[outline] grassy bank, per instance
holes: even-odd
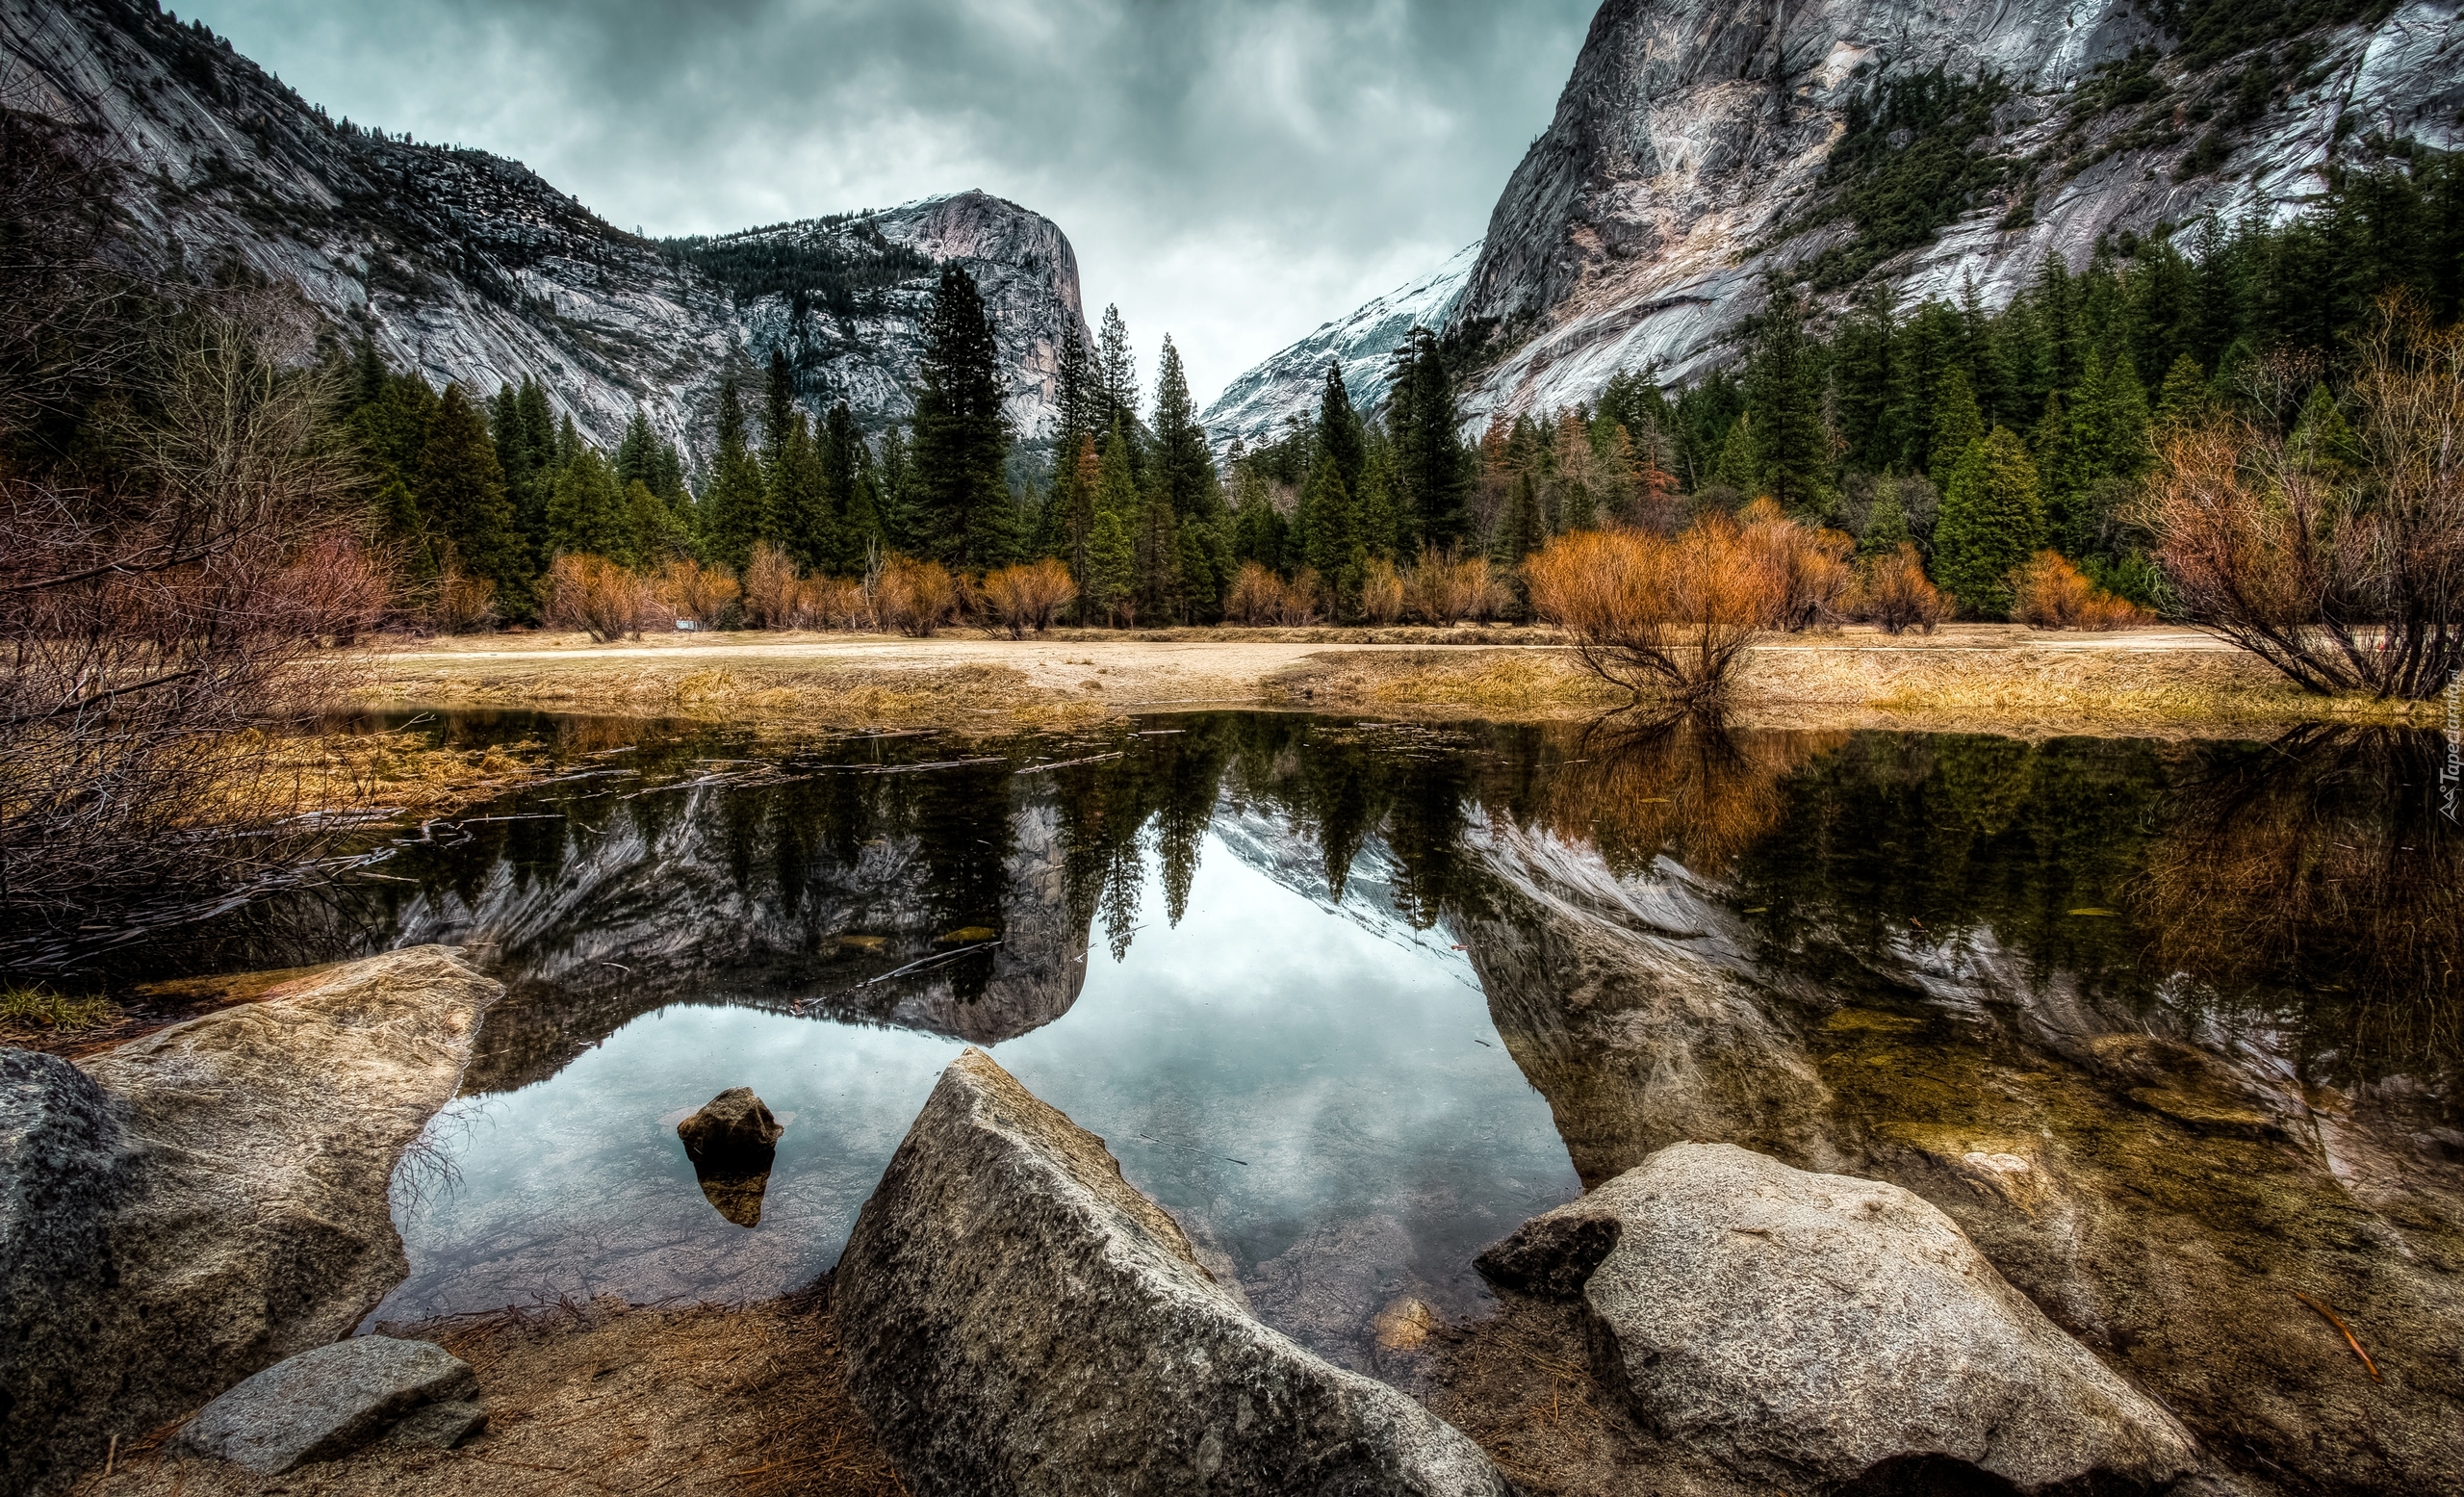
[[[893,636],[780,632],[672,635],[599,645],[580,635],[516,633],[423,642],[384,652],[363,699],[372,704],[654,713],[825,727],[901,726],[1063,728],[1128,712],[1211,706],[1521,720],[1581,718],[1627,704],[1624,695],[1594,679],[1554,631],[1498,626],[1459,630],[1174,630],[1134,634],[1069,631],[1017,641],[958,634],[920,640]],[[1855,626],[1833,634],[1774,635],[1752,650],[1733,700],[1740,720],[1767,726],[1933,728],[2040,732],[2233,732],[2323,717],[2400,721],[2422,710],[2303,694],[2254,658],[2189,630],[2152,629],[2105,633],[2042,633],[2015,626],[1969,625],[1895,637]]]

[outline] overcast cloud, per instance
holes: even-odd
[[[1162,334],[1175,337],[1201,403],[1246,366],[1329,319],[1432,268],[1479,235],[1511,166],[1547,122],[1596,0],[1540,0],[1503,7],[1464,0],[1223,0],[1208,4],[1150,0],[211,0],[180,6],[337,116],[516,157],[613,222],[655,235],[716,232],[979,187],[1052,217],[1076,245],[1091,322],[1108,300],[1121,305],[1148,379]]]

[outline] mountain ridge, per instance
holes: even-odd
[[[0,103],[86,129],[121,172],[117,205],[134,238],[192,274],[227,265],[295,286],[338,339],[368,335],[394,365],[485,395],[531,376],[588,437],[612,449],[637,406],[661,437],[705,459],[711,447],[716,386],[727,369],[758,367],[774,345],[789,349],[803,404],[816,414],[844,398],[867,427],[906,417],[932,278],[926,271],[878,289],[842,313],[786,293],[746,297],[655,242],[616,228],[519,162],[474,149],[428,144],[338,121],[200,26],[171,20],[147,0],[0,0]],[[1050,219],[976,190],[834,220],[843,239],[857,222],[933,260],[962,263],[983,287],[1011,379],[1006,407],[1020,434],[1034,439],[1051,426],[1061,334],[1072,323],[1086,337],[1074,251]],[[812,219],[741,233],[808,229],[834,220]]]

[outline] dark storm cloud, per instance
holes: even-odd
[[[1592,0],[1548,0],[1527,5],[1279,0],[1071,0],[1033,5],[973,0],[726,0],[701,5],[568,0],[211,0],[193,13],[337,116],[515,156],[615,222],[661,233],[718,231],[979,186],[1053,217],[1077,245],[1090,311],[1118,301],[1149,371],[1159,336],[1173,333],[1202,397],[1280,344],[1424,271],[1479,234],[1507,171],[1548,117],[1592,12]]]

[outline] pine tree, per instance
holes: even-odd
[[[826,467],[812,436],[808,421],[802,411],[792,411],[786,420],[784,434],[768,466],[766,503],[769,512],[777,518],[777,529],[783,551],[802,569],[830,571],[844,549],[836,514],[833,510]]]
[[[1054,451],[1065,458],[1077,452],[1082,441],[1091,439],[1098,434],[1092,419],[1094,394],[1089,353],[1075,316],[1065,324],[1057,355]]]
[[[886,551],[910,556],[927,555],[934,536],[928,498],[910,444],[900,428],[892,426],[884,435],[879,460],[881,531]]]
[[[1156,403],[1156,456],[1174,517],[1211,519],[1220,508],[1219,493],[1211,452],[1203,426],[1198,422],[1180,356],[1168,334],[1162,344]]]
[[[2151,424],[2160,432],[2194,422],[2207,406],[2207,380],[2197,361],[2185,351],[2175,358],[2164,376]]]
[[[1108,305],[1103,317],[1092,373],[1091,407],[1089,412],[1092,428],[1091,433],[1102,441],[1116,422],[1133,430],[1139,420],[1136,368],[1127,331],[1116,305]]]
[[[2035,470],[2022,442],[2006,427],[1997,426],[1987,436],[1972,443],[1952,469],[1935,527],[1936,577],[1972,616],[2006,618],[2014,602],[2010,575],[2044,545],[2044,524]]]
[[[599,555],[629,564],[636,564],[622,489],[611,467],[595,450],[584,446],[572,461],[557,470],[551,492],[547,514],[547,548],[551,555],[567,553]]]
[[[1745,377],[1745,399],[1755,417],[1755,482],[1747,490],[1749,496],[1768,495],[1796,516],[1818,516],[1827,512],[1831,499],[1829,447],[1823,414],[1824,383],[1819,353],[1804,333],[1804,306],[1792,291],[1777,294],[1761,318]]]
[[[623,498],[626,536],[625,550],[619,558],[633,567],[651,569],[690,553],[691,535],[683,521],[661,496],[639,478],[626,483]]]
[[[1140,486],[1139,510],[1135,535],[1140,610],[1157,624],[1181,615],[1181,551],[1169,485],[1162,463],[1151,464],[1146,481]]]
[[[420,508],[434,532],[449,543],[460,565],[470,573],[496,582],[499,607],[508,618],[527,618],[532,610],[528,549],[515,529],[512,505],[506,494],[504,477],[485,420],[458,384],[449,385],[434,408],[422,448],[417,492]]]
[[[1056,515],[1055,527],[1063,541],[1065,558],[1080,593],[1077,607],[1080,624],[1084,624],[1095,607],[1090,547],[1091,542],[1102,471],[1093,436],[1082,433],[1076,440],[1075,451],[1058,465],[1051,506]]]
[[[762,408],[764,456],[774,458],[786,441],[795,405],[795,388],[792,371],[783,349],[774,347],[769,355]]]
[[[1901,493],[1901,481],[1894,477],[1886,475],[1876,481],[1864,531],[1859,540],[1858,555],[1866,557],[1892,554],[1902,544],[1912,539],[1906,507]]]
[[[1395,444],[1381,429],[1371,429],[1368,456],[1364,471],[1363,487],[1357,503],[1359,539],[1365,557],[1380,557],[1392,560],[1408,553],[1402,552],[1404,527],[1399,498],[1402,488]]]
[[[868,454],[846,401],[835,401],[829,411],[817,443],[823,507],[829,518],[830,552],[815,556],[812,567],[841,575],[853,575],[862,570],[867,541],[873,538],[877,523],[868,501],[860,504],[858,469]]]
[[[1465,507],[1471,484],[1470,465],[1458,432],[1459,420],[1451,382],[1436,336],[1426,327],[1416,327],[1395,354],[1388,419],[1397,449],[1399,525],[1398,546],[1402,553],[1416,551],[1421,540],[1442,547],[1461,540],[1467,522]]]
[[[1104,447],[1094,490],[1085,585],[1093,607],[1113,619],[1125,610],[1134,612],[1139,576],[1135,529],[1139,510],[1139,495],[1129,468],[1129,442],[1124,416],[1116,414]]]
[[[1271,571],[1280,572],[1286,565],[1286,521],[1273,507],[1269,480],[1253,464],[1235,464],[1237,502],[1233,522],[1232,556],[1235,562],[1254,562]]]
[[[620,484],[642,483],[647,487],[653,486],[658,475],[659,443],[645,413],[637,407],[629,422],[614,461],[615,477]]]
[[[2323,382],[2315,384],[2302,407],[2288,445],[2293,455],[2333,485],[2349,482],[2367,462],[2367,454],[2329,388]]]
[[[718,400],[717,448],[708,483],[700,500],[703,549],[709,560],[741,571],[756,544],[773,538],[774,530],[759,465],[748,446],[740,389],[733,375],[722,378]]]
[[[976,284],[963,269],[952,263],[943,269],[925,331],[912,455],[922,485],[933,532],[931,554],[951,566],[978,571],[1010,563],[1020,551],[1019,520],[1009,491],[1006,471],[1010,433],[1004,412],[999,349]]]
[[[1366,438],[1363,425],[1351,402],[1339,363],[1330,359],[1322,391],[1322,398],[1315,427],[1313,463],[1332,462],[1344,492],[1348,496],[1358,495],[1366,465]]]
[[[1339,463],[1323,455],[1313,465],[1301,498],[1298,520],[1304,560],[1335,590],[1339,613],[1357,591],[1359,578],[1351,563],[1358,539],[1352,497],[1346,487]]]
[[[1954,369],[1945,372],[1938,384],[1931,426],[1932,438],[1926,464],[1936,487],[1946,490],[1951,472],[1972,444],[1985,436],[1986,430],[1970,381],[1964,371]]]

